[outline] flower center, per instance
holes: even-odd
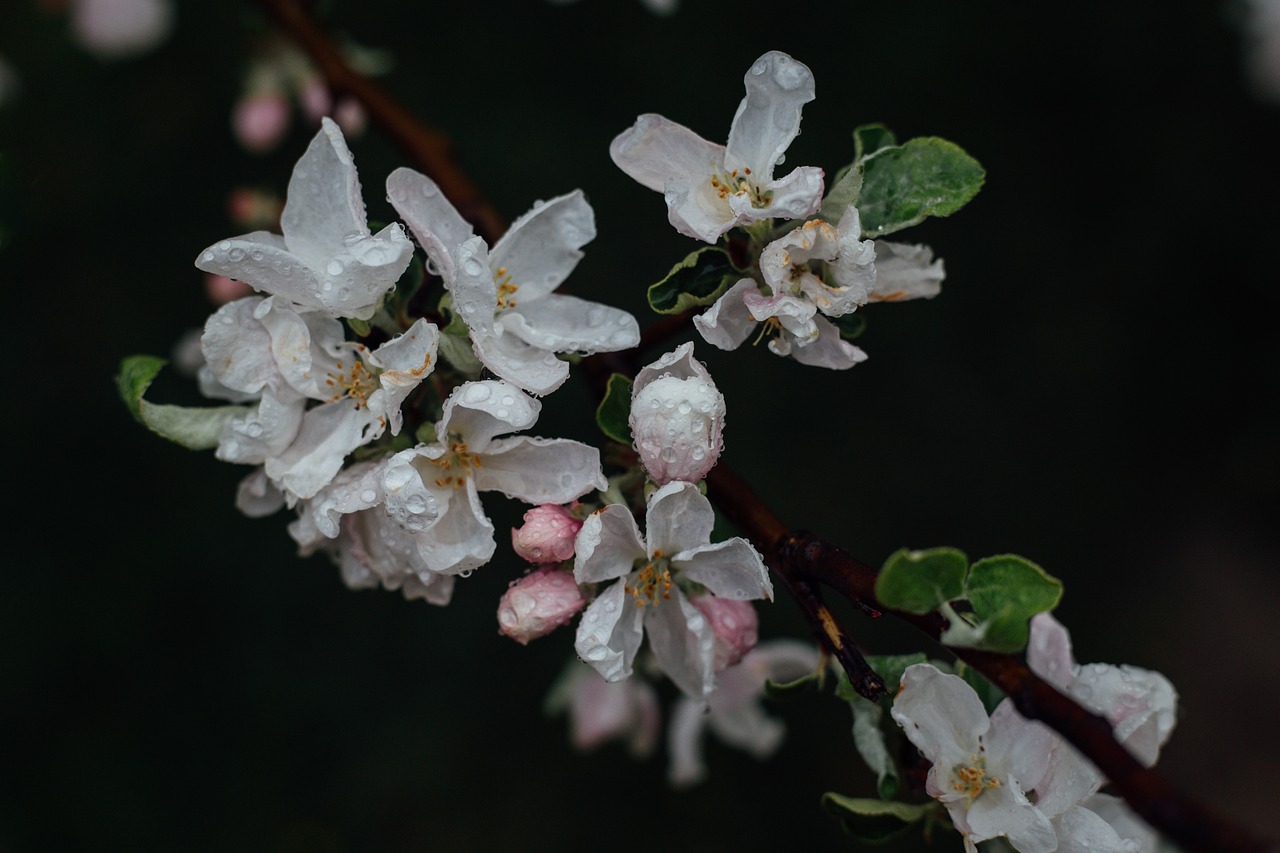
[[[953,767],[952,774],[952,789],[966,796],[971,803],[986,790],[999,787],[1001,783],[1000,779],[987,773],[985,765],[986,757],[979,755],[971,755],[969,765],[958,764]]]
[[[624,590],[634,598],[637,607],[642,607],[648,605],[657,606],[661,600],[670,598],[673,582],[668,563],[663,557],[661,550],[656,550],[650,559],[636,562],[638,570],[629,578],[629,582],[624,586]]]
[[[497,286],[497,301],[496,305],[498,309],[514,308],[517,303],[513,297],[520,286],[511,282],[512,277],[505,266],[500,266],[495,273],[495,282]]]
[[[752,174],[749,167],[741,170],[736,169],[730,172],[722,171],[713,173],[710,178],[712,186],[721,200],[726,199],[731,195],[738,195],[747,197],[754,208],[762,208],[771,203],[773,193],[761,188],[748,178]]]
[[[431,464],[441,469],[442,476],[434,479],[435,484],[442,488],[458,488],[462,487],[474,468],[483,467],[478,454],[468,451],[466,443],[459,440],[453,440],[448,443],[448,451],[438,458],[429,460]]]
[[[760,330],[752,344],[754,347],[767,338],[780,335],[783,330],[780,320],[776,317],[768,317],[761,323]]]
[[[346,397],[355,401],[357,409],[368,406],[368,399],[380,386],[377,375],[368,369],[360,359],[356,358],[349,368],[341,360],[336,363],[337,371],[328,373],[325,382],[332,394],[328,402],[336,402]]]

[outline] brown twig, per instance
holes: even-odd
[[[1210,812],[1134,759],[1115,739],[1110,725],[1040,679],[1016,656],[953,648],[955,654],[1004,690],[1024,716],[1042,721],[1060,733],[1096,764],[1135,811],[1161,832],[1188,851],[1274,851],[1273,843]],[[817,634],[867,696],[884,689],[821,599],[817,584],[824,584],[873,616],[889,611],[937,639],[944,625],[937,615],[920,616],[886,610],[875,601],[875,571],[832,544],[789,528],[740,478],[721,463],[707,477],[709,493],[721,512],[758,547],[794,596]],[[445,195],[491,244],[505,231],[506,223],[459,167],[446,136],[422,124],[376,84],[350,69],[330,39],[296,0],[257,0],[273,21],[307,52],[335,91],[358,98],[373,119],[442,190]],[[633,375],[636,367],[618,353],[583,360],[595,388],[602,389],[611,370]],[[688,319],[682,315],[659,322],[641,340],[648,347],[668,336]]]

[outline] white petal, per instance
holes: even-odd
[[[344,469],[323,489],[313,498],[300,504],[298,508],[299,518],[289,526],[289,533],[303,548],[316,544],[319,538],[335,539],[340,535],[343,516],[373,507],[382,501],[381,467],[372,463],[358,463]]]
[[[671,181],[705,181],[722,167],[725,147],[704,140],[688,128],[655,114],[645,114],[638,117],[633,126],[615,138],[610,145],[610,157],[628,175],[650,189],[663,192]]]
[[[499,321],[506,335],[514,335],[534,347],[550,352],[579,352],[590,355],[599,352],[614,352],[638,346],[640,336],[637,320],[628,312],[568,295],[550,294],[528,302],[518,302],[516,306],[502,314]]]
[[[737,222],[746,222],[772,218],[793,219],[803,219],[817,212],[820,207],[824,190],[824,171],[818,167],[804,166],[795,169],[782,179],[767,183],[761,188],[770,195],[768,203],[759,207],[754,206],[746,195],[731,195],[728,199],[729,206],[738,218]]]
[[[696,698],[706,697],[715,687],[714,662],[715,634],[709,622],[677,587],[668,600],[657,600],[643,608],[645,631],[648,637],[649,646],[659,667],[686,695]]]
[[[293,443],[280,455],[266,460],[266,474],[285,491],[304,499],[312,497],[336,475],[348,453],[381,432],[381,427],[366,409],[356,407],[354,402],[345,400],[316,407],[306,412],[300,429]]]
[[[303,422],[306,400],[291,393],[281,400],[270,389],[265,389],[257,406],[242,416],[231,419],[223,429],[215,455],[220,460],[240,464],[260,465],[285,451],[296,438]]]
[[[715,521],[714,511],[708,499],[700,493],[696,485],[675,481],[662,486],[649,497],[646,514],[647,541],[649,553],[655,556],[660,550],[665,557],[671,558],[678,554],[707,544]]]
[[[513,334],[494,336],[473,333],[473,349],[480,362],[495,374],[517,387],[536,395],[546,395],[560,387],[569,376],[569,363],[558,358],[553,353],[530,344]]]
[[[942,260],[933,261],[933,251],[927,246],[876,241],[876,284],[870,295],[871,301],[899,301],[917,298],[932,298],[940,292],[945,273]]]
[[[804,364],[838,370],[848,369],[861,362],[866,360],[867,356],[864,351],[842,339],[837,328],[822,316],[814,316],[813,321],[819,332],[817,339],[807,346],[797,348],[790,354],[796,361]]]
[[[802,106],[815,98],[814,78],[808,67],[782,52],[771,51],[758,58],[744,77],[746,95],[737,110],[729,133],[724,161],[727,169],[750,168],[757,182],[766,182],[771,178],[775,164],[799,132]]]
[[[388,200],[403,219],[428,256],[435,263],[445,281],[453,280],[453,253],[474,234],[472,225],[462,217],[431,179],[411,169],[400,167],[391,173],[386,182]]]
[[[736,225],[760,218],[751,210],[745,215],[736,213],[730,206],[730,200],[735,196],[721,197],[719,189],[712,185],[709,174],[674,180],[668,183],[664,191],[664,197],[667,204],[669,221],[679,233],[713,244],[724,234]]]
[[[583,256],[580,248],[596,236],[594,212],[579,189],[539,204],[516,220],[493,247],[490,253],[491,269],[505,268],[513,284],[519,287],[514,294],[515,301],[530,301],[550,293],[566,279]]]
[[[1156,763],[1161,747],[1168,739],[1176,722],[1177,693],[1167,678],[1157,672],[1127,665],[1087,664],[1079,668],[1068,692],[1092,710],[1102,714],[1113,724],[1116,736],[1146,767]]]
[[[669,783],[678,788],[689,787],[706,779],[707,771],[702,755],[702,736],[708,720],[706,701],[693,699],[682,695],[676,701],[672,710],[668,730],[668,744],[669,756],[668,777]]]
[[[460,436],[471,453],[482,453],[493,437],[528,428],[536,422],[542,404],[507,382],[495,380],[479,380],[465,383],[454,390],[444,404],[442,417],[437,428],[437,435],[442,442],[446,436]]]
[[[764,321],[774,317],[781,324],[787,338],[798,347],[804,347],[816,341],[819,333],[815,318],[817,311],[816,306],[810,301],[783,294],[764,296],[761,291],[744,293],[743,300],[755,320]]]
[[[1058,843],[1055,853],[1137,853],[1137,846],[1128,842],[1101,816],[1084,807],[1075,807],[1053,821]]]
[[[493,525],[484,513],[473,485],[468,479],[464,488],[455,489],[451,499],[434,525],[414,537],[419,555],[430,570],[439,574],[453,575],[472,571],[486,564],[492,557],[496,548]]]
[[[1003,785],[986,790],[970,804],[966,816],[973,840],[979,841],[1006,835],[1014,848],[1022,853],[1050,853],[1056,848],[1057,838],[1049,819],[1027,800],[1015,778],[1008,778]]]
[[[223,240],[208,247],[197,256],[195,266],[203,271],[225,276],[249,284],[258,290],[281,296],[299,305],[314,308],[321,307],[316,295],[321,291],[321,280],[316,271],[309,267],[303,259],[287,249],[283,237],[264,231],[257,231]]]
[[[445,282],[452,295],[454,309],[464,320],[473,333],[494,334],[493,322],[497,299],[497,288],[486,244],[480,236],[473,236],[456,248],[456,263],[451,276],[445,276]]]
[[[1074,678],[1077,667],[1073,657],[1070,637],[1067,629],[1048,612],[1035,614],[1030,621],[1030,635],[1026,655],[1029,668],[1039,676],[1059,689],[1066,689]]]
[[[624,582],[619,580],[607,588],[587,607],[576,630],[575,652],[607,681],[615,682],[631,676],[635,656],[643,637],[642,611],[627,599]]]
[[[1016,776],[1026,790],[1036,789],[1040,793],[1040,786],[1046,782],[1055,758],[1052,754],[1061,741],[1047,726],[1024,718],[1017,713],[1010,698],[999,704],[990,717],[989,729],[984,739],[992,764],[998,765],[997,772],[1002,774],[1006,772]]]
[[[386,416],[391,433],[398,434],[402,423],[401,403],[430,373],[434,367],[439,334],[436,326],[420,318],[404,333],[381,345],[370,357],[370,362],[384,370],[379,376],[380,388],[370,396],[368,404],[371,411]]]
[[[698,547],[672,555],[672,565],[680,570],[682,576],[705,586],[718,596],[735,600],[773,599],[773,588],[761,556],[747,540],[737,537],[727,541]]]
[[[237,488],[236,507],[248,517],[259,518],[271,515],[284,507],[284,497],[266,476],[265,472],[260,466],[241,481]]]
[[[892,717],[903,729],[907,737],[934,765],[947,767],[979,751],[979,738],[987,731],[989,720],[983,704],[972,687],[957,676],[945,674],[930,664],[915,664],[905,670],[891,710]]]
[[[765,759],[775,753],[785,736],[785,726],[779,721],[768,716],[759,702],[749,702],[722,709],[714,703],[716,693],[712,693],[712,711],[709,723],[717,736],[726,743],[747,752],[757,759]],[[722,680],[726,673],[721,673]]]
[[[618,504],[611,504],[587,516],[576,538],[574,576],[580,584],[598,582],[625,576],[632,571],[636,560],[645,559],[648,555],[634,518],[626,507]]]
[[[511,498],[534,504],[563,504],[578,498],[593,489],[604,490],[609,486],[602,472],[599,450],[593,446],[567,439],[554,439],[520,436],[496,440],[490,443],[473,474],[476,487],[480,491],[497,490]]]
[[[758,287],[754,279],[744,278],[731,287],[706,311],[693,317],[693,322],[698,331],[707,342],[723,350],[737,349],[751,334],[758,322],[751,314],[742,297],[749,292],[758,292]]]
[[[359,180],[351,153],[337,124],[325,117],[321,128],[293,170],[281,219],[281,226],[287,247],[313,269],[321,270],[343,240],[353,235],[365,236],[369,234]]]

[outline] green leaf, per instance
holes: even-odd
[[[877,578],[875,588],[877,599],[886,607],[917,614],[928,613],[944,603],[963,595],[965,574],[968,564],[967,557],[959,550],[944,547],[920,551],[902,549],[889,557]]]
[[[1037,565],[1019,556],[1010,554],[988,557],[974,563],[970,570],[964,595],[972,606],[980,626],[985,626],[985,634],[975,647],[1009,653],[1021,651],[1026,645],[1029,634],[1029,619],[1037,613],[1052,610],[1060,602],[1063,584]]]
[[[726,290],[744,276],[733,266],[728,252],[718,246],[707,246],[693,252],[682,261],[674,266],[665,278],[648,289],[648,302],[655,312],[666,314],[677,314],[692,308],[711,304]]]
[[[347,324],[358,337],[367,337],[371,331],[371,327],[368,321],[362,320],[355,318],[346,318]]]
[[[882,123],[872,123],[857,127],[853,132],[853,136],[855,147],[855,162],[873,154],[882,149],[897,146],[896,135]]]
[[[633,440],[629,424],[633,381],[626,376],[615,373],[610,376],[605,394],[596,411],[596,422],[603,433],[611,439],[630,446]]]
[[[853,798],[829,792],[822,796],[822,805],[826,810],[840,819],[846,831],[863,843],[872,844],[882,843],[901,835],[921,821],[937,807],[932,803],[914,805],[901,802],[864,798]]]
[[[246,406],[199,407],[195,408],[154,404],[144,399],[144,395],[158,373],[168,362],[164,359],[152,356],[137,355],[124,358],[116,378],[117,388],[126,406],[138,421],[160,436],[193,450],[205,450],[217,447],[224,427],[232,419],[252,411]]]
[[[935,137],[912,139],[902,146],[883,148],[861,161],[863,183],[858,202],[864,237],[881,236],[918,223],[930,216],[948,216],[961,208],[977,194],[985,179],[985,170],[955,143]]]

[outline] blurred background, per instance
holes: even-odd
[[[900,547],[956,546],[975,558],[1015,551],[1065,581],[1059,617],[1073,632],[1077,659],[1157,668],[1180,690],[1182,716],[1159,767],[1203,802],[1274,838],[1280,833],[1269,784],[1278,755],[1280,554],[1276,239],[1280,236],[1280,14],[1247,3],[1049,4],[930,1],[796,5],[685,0],[662,14],[638,0],[502,0],[468,5],[329,0],[316,11],[357,62],[418,116],[455,140],[463,167],[509,221],[540,199],[581,187],[595,207],[599,233],[570,282],[575,293],[630,309],[650,323],[643,291],[697,245],[668,227],[663,201],[612,166],[607,144],[641,112],[657,112],[723,142],[753,59],[771,48],[787,51],[813,68],[818,88],[786,161],[835,171],[852,158],[851,129],[880,120],[904,139],[935,134],[959,143],[988,169],[987,185],[963,212],[895,235],[934,246],[949,274],[938,299],[866,308],[868,362],[841,374],[802,367],[755,347],[728,354],[697,344],[729,403],[724,457],[791,524],[834,540],[874,566]],[[326,558],[298,559],[283,515],[251,521],[232,506],[241,469],[163,441],[131,420],[112,384],[122,356],[166,355],[213,310],[193,260],[208,243],[243,232],[244,189],[278,198],[317,124],[295,99],[305,90],[254,3],[144,3],[141,34],[124,0],[8,0],[0,6],[0,286],[14,300],[7,324],[34,372],[6,407],[8,553],[0,580],[0,850],[400,851],[493,849],[846,850],[854,845],[818,804],[823,791],[871,796],[874,782],[852,747],[848,708],[824,696],[769,707],[789,728],[783,750],[765,762],[707,740],[708,782],[684,792],[667,787],[665,750],[637,762],[616,742],[584,755],[570,749],[565,718],[544,715],[541,702],[573,650],[568,629],[523,648],[496,632],[496,599],[522,568],[502,536],[524,509],[490,494],[485,503],[500,532],[499,558],[460,584],[448,608],[345,588]],[[372,220],[391,220],[382,180],[407,158],[349,104],[332,105],[346,122]],[[598,441],[581,377],[547,398],[536,433]],[[871,652],[918,650],[912,633],[839,610]],[[784,594],[761,610],[764,637],[806,636],[796,606]],[[254,122],[245,99],[287,79],[288,110]],[[197,403],[193,384],[169,368],[149,394],[156,402]]]

